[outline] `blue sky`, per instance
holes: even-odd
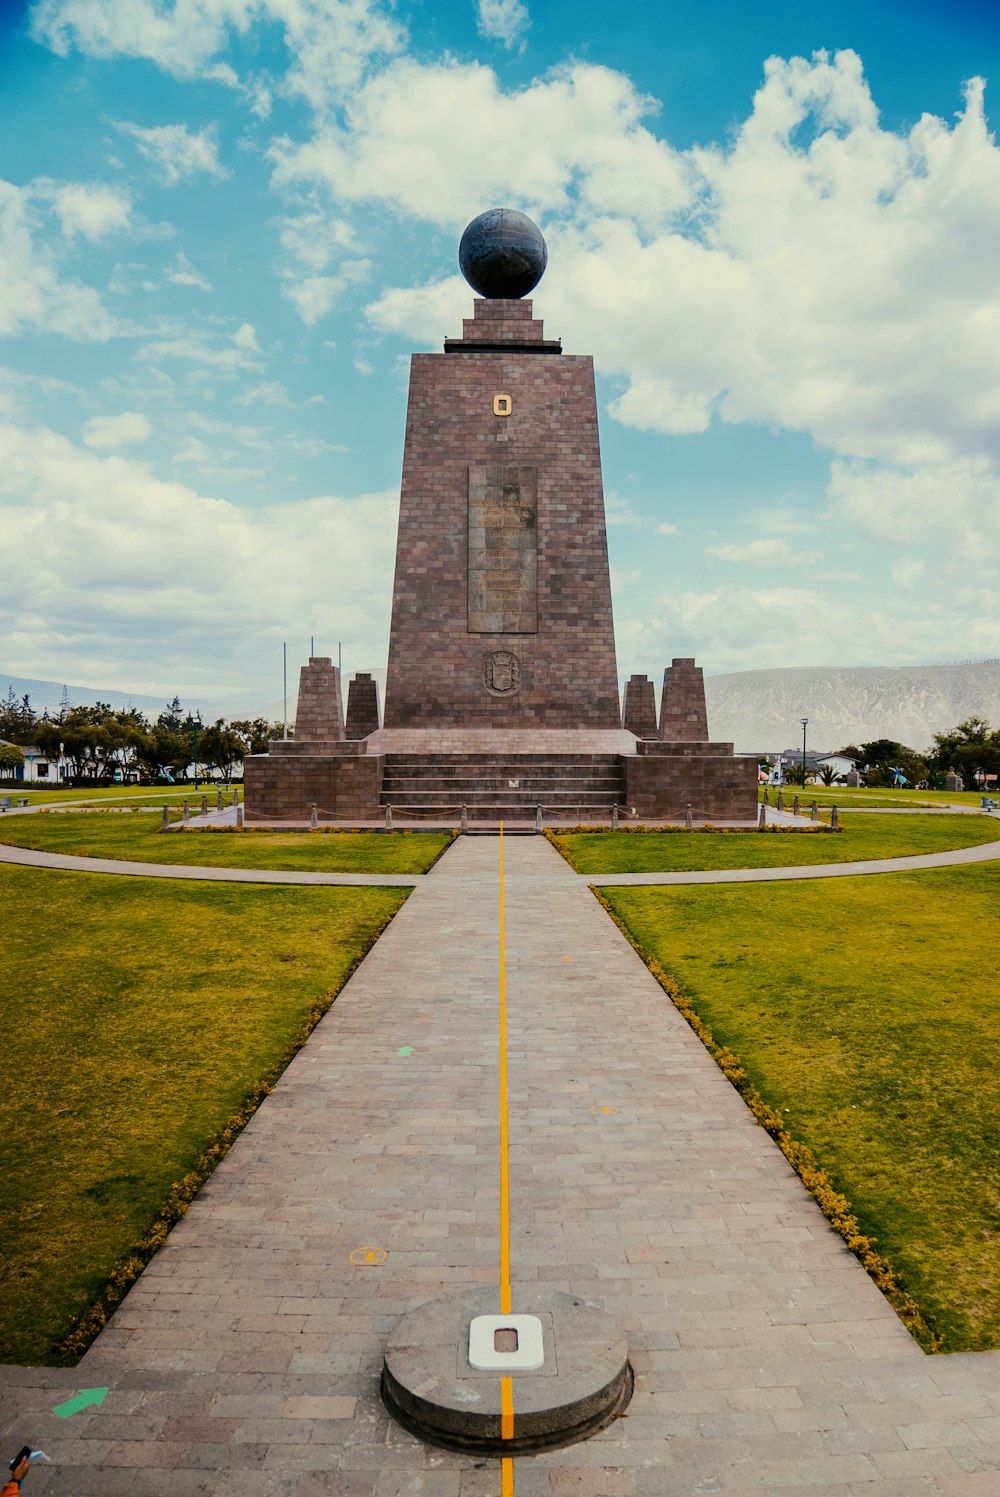
[[[0,500],[5,554],[0,672],[150,692],[278,694],[282,640],[293,663],[343,644],[346,670],[379,668],[385,660],[408,357],[458,332],[473,295],[456,272],[456,240],[474,214],[500,203],[529,211],[549,239],[549,270],[534,295],[536,312],[570,352],[593,352],[597,368],[620,671],[658,674],[673,655],[694,655],[711,672],[778,666],[912,664],[1000,656],[1000,274],[1000,156],[990,130],[1000,37],[997,9],[966,0],[637,6],[513,0],[391,5],[355,0],[0,0]]]

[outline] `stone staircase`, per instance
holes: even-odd
[[[380,802],[401,816],[448,819],[457,817],[465,805],[470,821],[533,820],[540,805],[545,819],[585,821],[591,818],[609,819],[614,805],[624,806],[624,774],[620,755],[599,753],[570,755],[465,753],[425,754],[386,754]]]

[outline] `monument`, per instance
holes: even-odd
[[[524,819],[536,812],[580,820],[609,816],[614,806],[642,817],[698,816],[754,820],[756,811],[756,765],[708,739],[703,682],[694,661],[677,659],[666,673],[658,727],[651,682],[636,676],[627,685],[625,723],[620,712],[593,363],[589,355],[564,354],[559,339],[548,339],[528,297],[547,266],[546,241],[528,217],[511,209],[493,209],[472,221],[461,240],[459,264],[478,296],[460,337],[445,337],[443,353],[415,354],[411,359],[385,700],[381,726],[374,680],[361,676],[350,684],[345,728],[339,672],[326,659],[314,658],[302,672],[295,736],[246,761],[246,819],[306,819],[314,803],[322,819],[381,819],[387,809],[402,817],[438,819]]]

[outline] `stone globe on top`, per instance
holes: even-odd
[[[459,247],[459,262],[463,275],[476,292],[489,299],[517,299],[526,296],[539,282],[547,264],[547,249],[543,235],[530,218],[518,211],[505,208],[493,208],[479,215],[465,228]]]

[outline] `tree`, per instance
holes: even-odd
[[[927,778],[929,772],[927,761],[915,750],[890,739],[881,739],[861,744],[860,751],[865,782],[869,786],[888,788],[897,785],[900,773],[909,784],[913,785]]]
[[[178,779],[184,777],[194,757],[194,724],[200,725],[200,720],[184,714],[179,697],[175,695],[148,732],[147,739],[139,754],[142,764],[155,776],[162,776],[171,770]]]
[[[0,702],[0,738],[22,745],[31,745],[35,740],[35,732],[36,714],[31,706],[28,693],[19,698],[10,683],[7,697]]]
[[[23,768],[24,756],[20,747],[12,743],[0,743],[0,774],[5,778],[13,777],[19,769]]]
[[[973,715],[948,733],[934,735],[935,746],[930,752],[930,763],[934,772],[941,775],[952,769],[961,775],[966,785],[972,786],[978,773],[1000,773],[1000,731],[992,729],[986,720]]]
[[[239,735],[243,744],[243,758],[247,755],[267,753],[269,742],[281,738],[283,729],[281,724],[268,722],[265,718],[259,717],[252,720],[237,720],[230,723],[230,728]]]
[[[142,757],[149,731],[144,717],[136,708],[112,709],[110,704],[97,702],[92,706],[71,708],[61,722],[44,719],[35,726],[38,746],[53,760],[62,751],[74,778],[84,776],[98,781],[111,779],[117,769],[124,774]]]
[[[213,724],[204,729],[199,738],[199,752],[201,761],[206,767],[219,769],[227,780],[231,778],[235,765],[243,760],[244,745],[241,736],[231,727],[227,727],[225,720],[220,718]]]
[[[843,782],[842,778],[838,773],[835,767],[831,765],[823,765],[819,770],[819,777],[822,784],[828,787]]]

